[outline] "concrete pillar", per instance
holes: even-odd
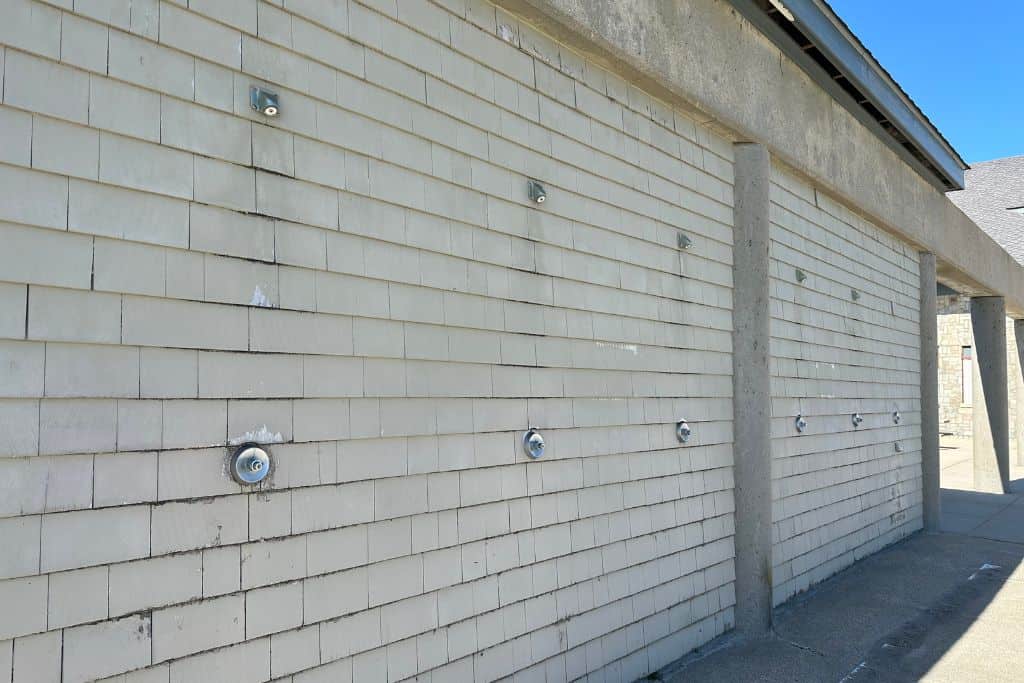
[[[933,253],[920,253],[920,322],[920,373],[922,450],[921,455],[924,528],[930,531],[938,531],[940,524],[941,511],[940,490],[940,468],[938,390],[938,353],[936,271],[936,258]]]
[[[1016,448],[1016,462],[1018,466],[1024,465],[1024,320],[1014,320],[1014,345],[1018,360],[1017,371],[1014,381],[1016,396],[1016,414],[1014,419]]]
[[[1009,429],[1005,303],[1003,297],[979,297],[971,299],[971,315],[975,353],[976,381],[974,385],[973,420],[974,490],[995,493],[1007,493],[1009,481]]]
[[[766,633],[771,627],[772,601],[772,522],[769,343],[769,217],[770,157],[764,145],[738,142],[734,147],[734,175],[733,364],[735,515],[736,629],[743,634],[754,636]]]

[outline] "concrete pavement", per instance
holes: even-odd
[[[971,492],[950,487],[972,485],[971,443],[943,440],[942,481],[943,533],[918,534],[864,560],[776,610],[772,635],[751,641],[728,635],[652,676],[652,680],[682,682],[831,681],[842,683],[924,681],[947,682],[1024,680],[1024,532],[1024,480],[1019,469],[1011,471],[1015,493],[1004,495]]]
[[[970,439],[943,438],[941,442],[941,477],[944,507],[941,524],[941,531],[966,534],[997,540],[1024,543],[1024,525],[1019,515],[1022,508],[1014,508],[1013,505],[1024,505],[1024,467],[1010,463],[1010,493],[1005,495],[993,495],[973,491],[973,457]]]

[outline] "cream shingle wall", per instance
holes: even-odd
[[[773,405],[774,601],[780,602],[859,559],[921,527],[919,335],[919,281],[917,252],[823,195],[784,169],[774,168],[771,193],[772,385]],[[803,434],[796,432],[795,417],[802,413],[809,424]],[[865,420],[859,427],[853,427],[852,415],[859,412]],[[902,420],[896,425],[891,414],[898,409]],[[799,283],[797,269],[807,276]]]
[[[726,141],[480,1],[264,2],[120,2],[8,0],[0,5],[0,245],[0,679],[81,681],[132,672],[117,681],[394,681],[430,672],[435,681],[502,678],[631,680],[728,629],[732,623],[731,322],[731,150]],[[225,475],[226,443],[269,438],[276,468],[266,485],[245,491]],[[281,95],[281,117],[270,122],[249,109],[248,88],[266,84]],[[550,445],[544,460],[527,463],[517,444],[529,425],[541,428]],[[546,182],[549,201],[538,209],[525,198],[528,176]],[[695,438],[681,448],[672,427],[688,418]],[[695,242],[685,253],[677,248],[681,230]]]

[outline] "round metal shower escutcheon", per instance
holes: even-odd
[[[252,485],[262,481],[269,475],[271,464],[269,452],[260,445],[249,443],[239,447],[232,456],[230,467],[232,477],[239,483],[245,485]]]
[[[691,437],[692,431],[686,420],[681,420],[676,425],[676,435],[678,440],[682,443],[687,443]]]
[[[523,435],[523,447],[526,455],[532,459],[538,459],[543,456],[545,448],[545,443],[544,439],[537,429],[531,428]]]

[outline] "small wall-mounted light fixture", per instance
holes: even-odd
[[[691,248],[693,244],[693,240],[683,233],[679,233],[677,239],[678,247],[681,249],[686,250]]]
[[[251,485],[263,481],[269,474],[271,467],[269,452],[262,446],[252,443],[246,443],[237,448],[231,458],[230,467],[231,476],[240,484]]]
[[[797,268],[795,272],[796,279],[798,283],[803,283],[807,278],[807,274],[803,271]]]
[[[528,182],[528,192],[529,198],[537,204],[541,204],[545,202],[547,197],[546,195],[546,191],[542,184],[538,181],[531,179]]]
[[[676,425],[676,435],[678,440],[682,443],[686,443],[691,439],[692,431],[686,420],[680,420]]]
[[[893,412],[892,417],[894,424],[898,425],[901,421],[901,416],[900,412],[897,410]]]
[[[901,442],[895,442],[894,447],[895,452],[897,453],[901,453],[905,450],[904,449]]]
[[[807,421],[802,414],[798,414],[795,420],[795,427],[798,433],[803,433],[807,427],[808,424]]]
[[[545,442],[538,430],[534,428],[530,428],[523,436],[523,447],[526,455],[532,459],[538,459],[543,456],[545,448]]]
[[[854,413],[851,417],[851,422],[855,428],[860,426],[864,420],[863,416],[859,413]]]
[[[254,86],[250,88],[250,102],[252,109],[257,111],[268,117],[276,117],[279,113],[279,99],[277,94],[262,89]]]
[[[853,301],[858,301],[860,298],[860,294],[857,290],[853,289],[851,289],[851,297]]]

